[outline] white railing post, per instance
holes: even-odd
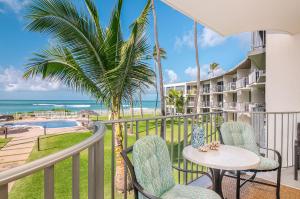
[[[104,199],[104,138],[102,138],[97,144],[96,142],[95,151],[95,181],[96,199]]]
[[[95,199],[95,167],[94,169],[95,163],[94,146],[90,146],[88,149],[88,199]]]
[[[72,199],[79,199],[80,197],[80,155],[79,153],[77,154],[72,156]]]

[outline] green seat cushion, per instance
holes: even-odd
[[[256,143],[254,130],[249,124],[241,122],[227,122],[222,124],[221,129],[221,133],[224,144],[229,145],[231,145],[243,148],[251,151],[259,155],[259,152],[258,147]]]
[[[168,190],[172,188],[175,184],[172,173],[172,167],[167,146],[164,140],[157,136],[147,136],[140,139],[134,144],[132,157],[135,174],[138,182],[144,189],[147,192],[155,196],[159,197]],[[140,194],[138,198],[143,198]]]
[[[160,198],[165,199],[221,199],[221,197],[216,193],[211,190],[199,187],[193,186],[179,185],[175,185],[175,186],[161,196]]]
[[[278,161],[268,158],[267,158],[260,156],[260,163],[258,167],[255,169],[263,171],[264,170],[271,170],[275,169],[279,167],[279,165]]]

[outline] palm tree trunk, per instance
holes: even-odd
[[[157,66],[157,62],[155,57],[154,67],[155,77],[155,84],[156,98],[155,104],[154,115],[156,118],[156,114],[158,103],[158,95],[157,80],[157,68],[156,70]]]
[[[130,96],[130,105],[131,119],[132,121],[134,118],[134,113],[133,100],[132,93]],[[128,132],[129,134],[133,134],[134,130],[133,132],[133,122],[130,122],[130,128]]]
[[[200,96],[200,66],[199,62],[198,47],[198,40],[197,35],[198,37],[197,30],[197,23],[198,22],[194,21],[194,39],[195,53],[196,57],[195,55],[196,60],[197,70],[197,85],[196,96],[194,108],[194,113],[197,113],[198,112],[197,108],[198,110],[198,105],[199,101],[198,103]]]
[[[121,124],[119,123],[115,123],[113,126],[114,131],[115,135],[115,139],[114,141],[115,145],[114,149],[115,153],[116,164],[115,162],[116,167],[115,182],[116,189],[123,192],[124,190],[124,184],[125,180],[124,171],[124,161],[120,153],[121,153],[123,149],[123,145],[122,143],[123,139],[122,132]],[[120,101],[117,97],[112,99],[112,119],[115,120],[119,120],[120,118],[121,107],[120,109],[121,104]]]
[[[142,98],[142,92],[140,84],[139,83],[139,87],[140,91],[139,89],[139,95],[140,109],[141,116],[143,119],[144,115],[143,117],[143,111]]]
[[[165,113],[165,101],[164,96],[163,79],[163,75],[161,63],[160,50],[159,42],[158,38],[157,23],[157,18],[155,8],[154,0],[152,0],[152,11],[153,15],[154,31],[155,42],[156,46],[157,56],[157,64],[159,75],[159,80],[160,94],[160,98],[161,104],[160,102],[161,110],[161,115],[163,116],[167,115]],[[164,137],[164,123],[162,120],[161,127],[161,131],[160,136],[163,137]]]

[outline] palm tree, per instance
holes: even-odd
[[[214,76],[214,72],[217,68],[218,70],[219,64],[214,62],[210,64],[210,72],[212,76],[213,78]]]
[[[156,46],[154,46],[153,51],[152,58],[154,59],[155,63],[154,69],[155,73],[156,74],[157,72],[156,67],[157,69],[157,53]],[[157,80],[157,76],[156,76],[155,81],[156,98],[155,109],[154,113],[155,115],[156,117],[156,112],[158,104],[158,95]],[[160,48],[160,55],[161,59],[165,59],[167,58],[166,53],[166,51],[162,48]]]
[[[194,113],[197,113],[198,103],[200,95],[200,66],[199,62],[198,47],[198,38],[197,27],[197,23],[198,22],[194,21],[194,41],[195,51],[195,55],[197,70],[197,84],[196,95],[194,109]]]
[[[142,119],[144,115],[143,116],[143,111],[142,96],[142,92],[143,88],[142,90],[140,83],[139,86],[139,97],[140,111],[140,112]]]
[[[26,28],[31,31],[47,33],[54,37],[57,42],[54,46],[35,54],[28,64],[24,76],[26,78],[34,77],[40,75],[45,79],[59,81],[69,87],[76,91],[86,93],[93,97],[98,101],[103,101],[108,107],[111,112],[111,116],[113,120],[119,120],[121,116],[121,110],[122,102],[128,101],[131,95],[135,94],[139,87],[139,82],[144,89],[154,84],[154,71],[150,68],[146,59],[150,52],[144,32],[147,25],[148,18],[148,14],[151,8],[151,2],[148,0],[142,12],[130,27],[130,34],[127,40],[123,38],[120,24],[123,1],[119,0],[112,13],[110,21],[107,27],[101,27],[98,11],[93,0],[84,0],[86,8],[84,10],[77,8],[71,0],[34,0],[28,10],[27,18],[30,21]],[[115,137],[116,177],[115,176],[117,190],[124,190],[124,163],[120,153],[123,149],[122,140],[123,142],[121,124],[114,125]]]
[[[164,96],[163,79],[163,75],[161,63],[160,47],[158,38],[157,23],[157,19],[155,7],[154,0],[151,0],[152,4],[153,21],[154,25],[154,33],[157,55],[157,65],[159,76],[159,82],[160,94],[160,98],[161,104],[160,102],[161,114],[163,116],[165,116],[165,101]],[[162,122],[161,125],[161,137],[164,137],[164,122]]]
[[[182,113],[184,112],[183,108],[184,110],[184,105],[185,101],[183,95],[184,94],[180,91],[174,90],[176,89],[171,89],[171,91],[170,89],[168,93],[167,100],[168,104],[172,105],[176,108],[176,112],[178,113]]]

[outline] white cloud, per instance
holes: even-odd
[[[184,73],[192,78],[196,78],[197,76],[197,67],[189,67],[185,69]]]
[[[200,77],[202,80],[205,79],[212,77],[212,73],[211,75],[210,70],[209,64],[205,64],[201,66],[200,67]],[[191,79],[195,80],[197,76],[197,68],[196,66],[194,67],[189,67],[185,69],[184,73],[190,77]],[[224,74],[225,70],[221,67],[219,66],[214,72],[214,76],[218,76]]]
[[[178,50],[184,47],[186,47],[193,48],[194,46],[194,40],[193,42],[194,36],[192,30],[191,30],[187,32],[186,32],[180,37],[177,36],[175,39],[175,44],[174,46],[176,50]]]
[[[226,42],[226,37],[222,37],[222,36],[213,31],[208,28],[204,27],[204,28],[200,36],[200,38],[199,42],[202,48],[203,47],[213,47],[222,44],[225,40]]]
[[[43,80],[39,77],[38,77],[31,79],[25,80],[23,77],[23,71],[17,69],[13,67],[9,67],[0,71],[0,89],[6,91],[10,92],[15,91],[46,91],[57,90],[62,87],[58,84],[60,83],[47,80]]]
[[[177,81],[178,80],[178,76],[173,70],[167,69],[166,68],[167,78],[169,83],[173,83]]]
[[[3,4],[14,11],[16,13],[18,13],[26,6],[32,1],[30,0],[0,0],[0,4]]]

